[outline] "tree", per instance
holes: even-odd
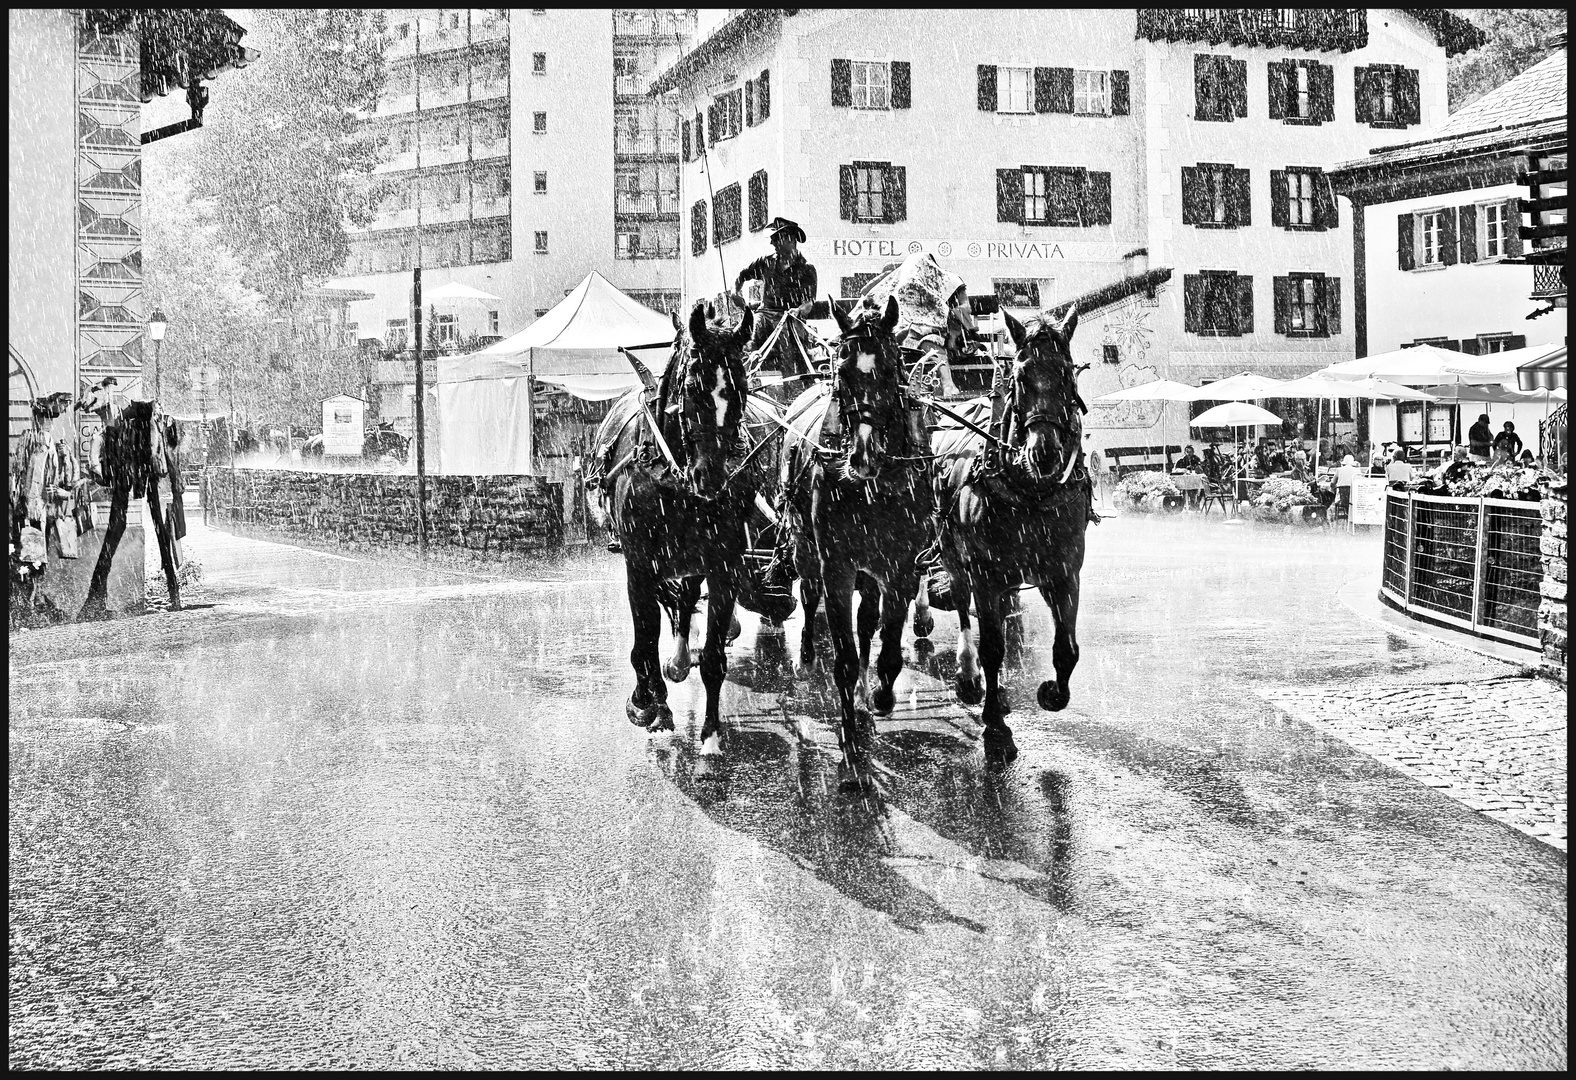
[[[357,9],[252,9],[247,44],[260,50],[262,56],[244,69],[226,74],[215,85],[205,114],[200,153],[191,160],[195,196],[207,201],[223,243],[242,260],[244,284],[260,293],[282,311],[294,307],[305,282],[317,284],[341,272],[349,250],[345,224],[368,225],[382,187],[371,179],[377,161],[375,136],[360,124],[356,110],[373,110],[383,81],[383,12]]]
[[[1553,51],[1556,36],[1566,32],[1567,17],[1564,9],[1496,9],[1465,9],[1458,12],[1485,32],[1487,41],[1480,49],[1451,58],[1448,71],[1448,98],[1451,112],[1455,112],[1544,59]]]

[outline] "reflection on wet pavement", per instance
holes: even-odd
[[[956,622],[939,612],[934,644],[897,684],[898,712],[876,725],[876,791],[863,799],[839,794],[830,679],[819,670],[788,677],[798,637],[759,633],[751,617],[732,655],[724,765],[710,772],[696,760],[700,677],[672,689],[677,733],[655,740],[624,721],[630,635],[618,560],[590,555],[546,582],[368,566],[230,544],[232,578],[208,562],[216,609],[22,635],[11,644],[10,1061],[13,1067],[684,1067],[1563,1068],[1565,1057],[1565,856],[1489,822],[1274,709],[1254,689],[1485,680],[1504,666],[1425,643],[1401,651],[1334,601],[1338,588],[1377,559],[1377,544],[1347,537],[1116,518],[1091,531],[1072,706],[1053,716],[1033,707],[1051,641],[1044,604],[1025,597],[1025,649],[1007,680],[1020,757],[1004,770],[986,767],[973,716],[950,699]]]

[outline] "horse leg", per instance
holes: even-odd
[[[815,659],[814,633],[815,617],[821,601],[821,584],[818,571],[802,574],[800,578],[800,589],[804,618],[801,634],[800,663],[802,667],[809,667]],[[801,567],[808,564],[801,562]]]
[[[877,672],[878,684],[872,698],[872,708],[875,715],[889,716],[895,704],[893,686],[903,667],[901,639],[909,607],[909,598],[918,587],[916,574],[895,581],[882,590],[881,634],[882,647],[877,660]]]
[[[661,615],[658,594],[659,582],[654,571],[648,567],[637,568],[637,560],[626,555],[627,591],[633,623],[634,641],[630,656],[636,679],[636,686],[626,705],[626,713],[632,723],[655,730],[671,730],[673,726],[671,711],[666,703],[667,692],[659,667],[658,645]]]
[[[1056,679],[1042,682],[1037,693],[1037,700],[1041,707],[1049,711],[1061,711],[1070,701],[1069,678],[1078,661],[1080,651],[1076,635],[1076,626],[1079,601],[1079,581],[1076,575],[1070,573],[1040,586],[1040,590],[1052,612],[1055,622],[1055,634],[1052,656]]]
[[[682,683],[688,678],[692,664],[689,644],[692,621],[699,599],[701,577],[690,577],[684,579],[676,588],[677,595],[668,611],[673,641],[672,654],[663,669],[665,677],[675,683]]]
[[[706,693],[705,719],[701,735],[700,754],[704,757],[720,756],[720,694],[727,670],[727,632],[733,617],[735,603],[733,585],[729,572],[724,571],[711,574],[707,577],[708,592],[707,631],[700,662],[701,674]]]
[[[913,627],[916,638],[928,638],[934,627],[934,618],[931,614],[928,597],[928,582],[925,574],[920,574],[918,588],[913,605]]]
[[[174,541],[171,524],[158,503],[158,487],[157,478],[150,475],[147,497],[150,519],[153,525],[170,600],[169,610],[182,611],[176,569],[174,561]]]
[[[855,573],[850,567],[828,568],[825,563],[823,581],[824,595],[835,655],[833,673],[842,714],[839,735],[845,769],[857,780],[864,737],[863,727],[868,721],[868,713],[862,724],[855,697],[860,671],[857,641],[854,630],[853,594]]]
[[[984,699],[984,686],[977,660],[975,645],[975,635],[969,611],[971,603],[971,584],[967,576],[955,571],[952,575],[954,600],[959,622],[958,665],[955,677],[955,692],[960,702],[966,705],[978,705]]]
[[[126,527],[130,494],[129,487],[123,487],[117,483],[113,490],[110,515],[85,601],[79,613],[79,619],[108,618],[107,601],[107,581],[118,546]]]
[[[856,629],[859,648],[860,674],[860,693],[862,700],[866,695],[865,674],[869,667],[871,644],[876,628],[881,623],[882,593],[880,584],[867,574],[860,572],[856,577],[856,588],[859,594]]]
[[[1002,625],[1004,591],[997,583],[979,583],[975,591],[975,601],[980,625],[979,655],[984,668],[985,694],[982,721],[985,726],[984,739],[987,756],[1001,760],[1011,760],[1017,753],[1010,727],[1002,720],[1006,711],[1002,705],[999,676],[1005,652]]]

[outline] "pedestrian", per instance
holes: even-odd
[[[1521,454],[1523,447],[1521,438],[1516,434],[1513,422],[1508,420],[1504,422],[1502,430],[1493,440],[1492,448],[1497,462],[1502,451],[1506,460],[1514,461]]]
[[[1489,458],[1494,437],[1490,424],[1489,414],[1483,413],[1479,417],[1476,423],[1471,426],[1468,436],[1470,456],[1485,463]]]
[[[1337,496],[1336,505],[1342,509],[1345,515],[1349,518],[1353,485],[1359,476],[1359,470],[1354,455],[1346,454],[1334,472],[1334,484]]]

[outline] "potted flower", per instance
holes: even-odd
[[[1278,477],[1267,480],[1252,501],[1253,516],[1258,520],[1270,522],[1286,522],[1292,519],[1293,508],[1317,503],[1307,483],[1288,477]],[[1299,508],[1296,520],[1308,520]]]
[[[1115,489],[1115,495],[1119,505],[1125,505],[1144,513],[1153,513],[1167,507],[1168,500],[1175,499],[1177,509],[1182,505],[1182,493],[1170,477],[1161,472],[1145,470],[1129,473],[1118,482]]]

